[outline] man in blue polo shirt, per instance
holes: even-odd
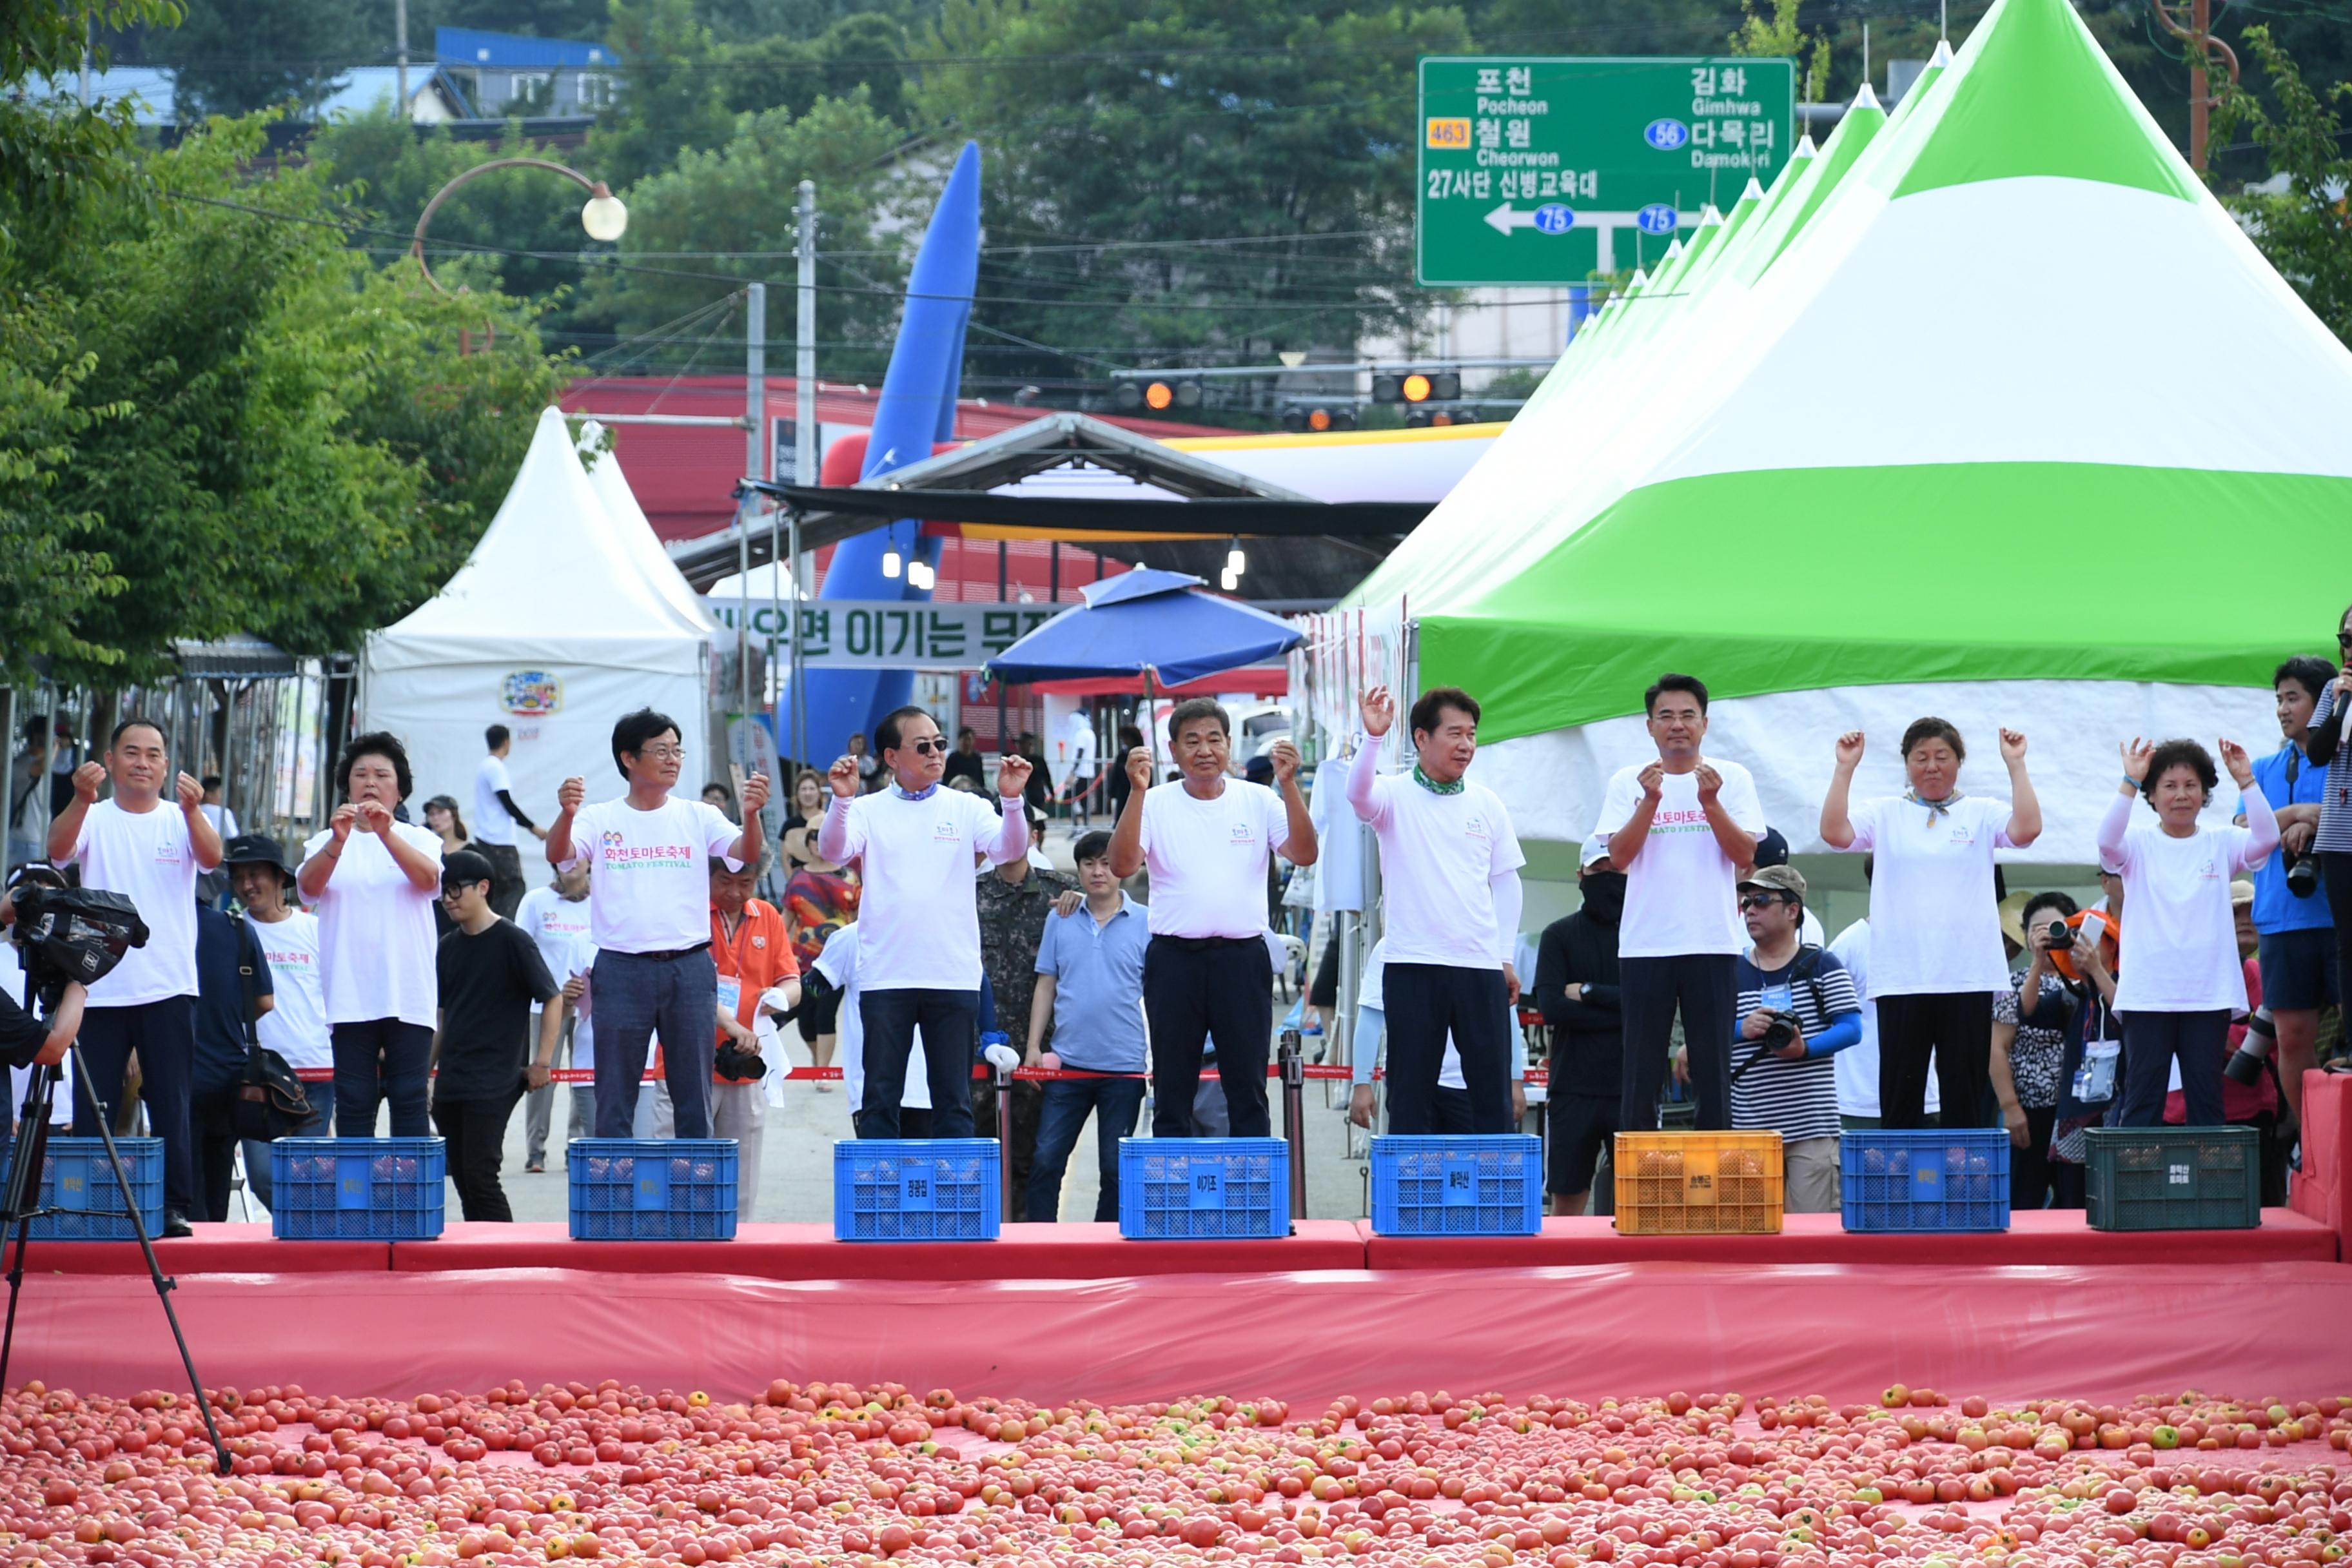
[[[2311,719],[2320,695],[2336,677],[2335,668],[2315,656],[2286,659],[2274,672],[2275,708],[2284,743],[2276,752],[2254,763],[2254,780],[2274,807],[2282,843],[2256,870],[2253,910],[2263,1004],[2276,1025],[2276,1065],[2291,1114],[2300,1122],[2304,1072],[2315,1066],[2319,1009],[2339,1003],[2333,919],[2326,892],[2320,884],[2313,845],[2328,769],[2314,764],[2305,748]],[[2301,862],[2298,874],[2291,877],[2290,867]]]
[[[1139,1076],[1146,1068],[1146,1036],[1142,1005],[1144,959],[1150,939],[1147,908],[1127,898],[1110,867],[1110,835],[1096,830],[1078,838],[1074,853],[1086,900],[1076,910],[1048,915],[1037,952],[1025,1065]],[[1094,1218],[1109,1222],[1118,1215],[1118,1143],[1136,1130],[1146,1085],[1141,1076],[1048,1080],[1045,1084],[1025,1206],[1027,1219],[1045,1223],[1058,1219],[1063,1173],[1090,1110],[1097,1120],[1101,1187]]]

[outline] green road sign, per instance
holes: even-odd
[[[1752,176],[1768,187],[1787,161],[1794,142],[1795,63],[1783,58],[1431,58],[1420,60],[1417,279],[1424,286],[1553,286],[1585,281],[1590,272],[1655,262],[1676,228],[1692,228],[1707,202],[1728,207]]]

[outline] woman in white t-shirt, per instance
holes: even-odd
[[[2097,832],[2102,858],[2121,867],[2126,904],[2130,911],[2130,963],[2120,971],[2114,1004],[2124,1031],[2123,1126],[2153,1127],[2161,1124],[2172,1063],[2178,1058],[2189,1127],[2223,1125],[2222,1068],[2228,1025],[2248,1004],[2229,885],[2233,875],[2263,864],[2278,844],[2278,827],[2242,745],[2225,738],[2217,742],[2222,761],[2239,787],[2245,826],[2199,821],[2219,779],[2212,757],[2197,742],[2176,738],[2153,746],[2137,737],[2122,747],[2123,778]],[[2144,795],[2156,821],[2132,822],[2132,802]]]
[[[1849,793],[1865,745],[1862,731],[1847,731],[1836,742],[1836,767],[1821,811],[1820,833],[1831,848],[1874,853],[1870,913],[1873,946],[1868,983],[1879,1042],[1881,1116],[1888,1130],[1924,1127],[1926,1088],[1932,1059],[1944,1118],[1956,1126],[1982,1126],[1990,1099],[1990,1058],[1993,996],[2010,985],[1994,885],[1995,850],[2030,846],[2042,831],[2041,811],[2025,764],[2026,738],[2011,729],[1999,731],[2000,754],[2010,774],[2011,799],[1964,795],[1958,784],[1966,748],[1957,727],[1938,717],[1916,719],[1905,731],[1900,747],[1908,785],[1901,795],[1874,798],[1849,809]]]
[[[435,911],[441,888],[442,839],[426,828],[397,822],[393,811],[413,788],[413,775],[402,742],[385,731],[354,738],[341,758],[338,784],[344,799],[325,830],[307,841],[298,879],[302,896],[319,915],[320,978],[333,1051],[336,1134],[342,1137],[373,1137],[379,1102],[389,1100],[393,1137],[429,1137],[427,1077],[438,1005]]]

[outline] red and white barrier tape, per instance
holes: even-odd
[[[1073,1080],[1112,1079],[1150,1079],[1150,1073],[1113,1073],[1068,1068],[1023,1068],[1014,1069],[1013,1079],[1028,1081]],[[795,1067],[779,1075],[787,1080],[839,1081],[845,1076],[840,1068]],[[1305,1079],[1317,1081],[1350,1081],[1354,1075],[1350,1067],[1310,1063],[1302,1068]],[[557,1068],[550,1074],[551,1083],[591,1084],[596,1079],[593,1068]],[[333,1068],[297,1068],[294,1076],[305,1082],[331,1082],[336,1075]],[[1529,1085],[1549,1085],[1548,1068],[1528,1068],[1524,1081]],[[664,1081],[662,1075],[647,1069],[640,1082],[657,1083]],[[988,1068],[975,1067],[973,1079],[984,1082],[991,1076]],[[1219,1078],[1218,1068],[1206,1068],[1200,1075],[1204,1080]],[[1271,1079],[1280,1076],[1279,1064],[1269,1064],[1266,1075]],[[741,1082],[714,1074],[714,1083]],[[1385,1078],[1385,1069],[1375,1069],[1374,1078]]]

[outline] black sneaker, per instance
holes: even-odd
[[[163,1236],[167,1238],[189,1238],[194,1237],[193,1226],[184,1215],[177,1211],[166,1211],[163,1227]]]

